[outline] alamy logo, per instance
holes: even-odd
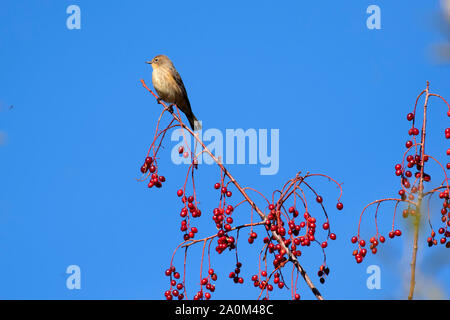
[[[269,151],[269,138],[267,129],[255,129],[251,128],[244,131],[243,129],[226,129],[224,138],[223,133],[218,129],[211,128],[204,131],[200,130],[195,132],[201,140],[213,154],[217,158],[224,164],[240,164],[261,165],[260,172],[261,175],[275,175],[279,169],[279,129],[270,129],[270,154]],[[190,164],[192,160],[179,152],[180,147],[187,147],[190,151],[195,145],[196,140],[181,129],[172,131],[171,140],[179,142],[172,148],[171,157],[174,164]],[[204,153],[200,153],[197,157],[198,164],[213,164],[214,162],[210,156]]]
[[[77,265],[71,265],[67,267],[66,272],[69,275],[66,280],[66,285],[67,289],[71,290],[75,289],[80,290],[81,288],[81,270],[79,266]]]
[[[71,15],[66,19],[66,25],[69,30],[77,29],[81,29],[81,10],[79,6],[75,5],[71,5],[67,7],[66,12],[66,13]]]
[[[366,270],[367,274],[371,274],[367,279],[366,284],[368,289],[372,290],[375,289],[381,289],[381,270],[379,266],[377,265],[369,265]]]
[[[368,14],[372,14],[367,18],[366,23],[367,28],[371,30],[376,29],[378,30],[381,29],[381,10],[379,6],[375,5],[371,5],[367,8],[366,13]]]

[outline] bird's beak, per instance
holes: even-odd
[[[152,63],[152,61],[146,61],[146,63],[151,65]]]

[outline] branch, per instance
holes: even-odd
[[[141,80],[142,85],[153,95],[164,108],[165,111],[169,111],[173,117],[180,125],[183,128],[189,132],[201,146],[203,149],[214,161],[235,186],[250,205],[258,214],[263,222],[267,221],[267,217],[256,204],[248,195],[245,190],[232,175],[205,145],[199,137],[188,127],[182,122],[182,121],[178,111],[178,116],[163,102],[159,100],[159,97],[151,90],[147,86],[143,80]],[[289,248],[284,243],[283,238],[274,231],[270,231],[273,238],[280,244],[281,248],[285,250],[289,259],[300,273],[308,286],[318,300],[323,300],[322,296],[311,280],[306,271],[299,262],[297,258]]]

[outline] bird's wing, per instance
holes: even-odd
[[[179,87],[180,87],[185,98],[187,98],[187,92],[185,88],[184,84],[181,77],[175,68],[173,68],[172,71],[173,71],[174,79]]]

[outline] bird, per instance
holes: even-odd
[[[162,100],[168,103],[175,104],[186,116],[193,131],[201,129],[201,124],[200,124],[192,111],[189,99],[182,79],[171,60],[165,55],[157,55],[151,60],[145,62],[151,65],[152,69],[152,82],[155,89],[159,96],[158,102]]]

